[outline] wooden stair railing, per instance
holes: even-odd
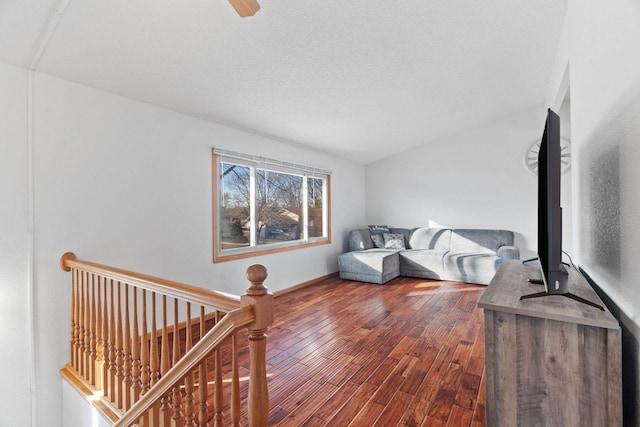
[[[65,253],[59,262],[64,271],[71,271],[72,281],[70,321],[70,361],[61,371],[62,376],[117,426],[208,426],[239,425],[244,412],[248,426],[266,426],[269,412],[266,367],[266,329],[273,321],[273,297],[263,285],[268,273],[262,265],[253,265],[246,270],[251,285],[243,296],[230,295],[76,259],[73,253]],[[238,365],[238,336],[244,334],[243,326],[248,336],[250,357],[249,369]],[[241,373],[249,379],[245,410],[241,407]]]

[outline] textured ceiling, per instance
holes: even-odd
[[[253,17],[241,19],[226,0],[0,0],[0,60],[90,86],[203,118],[327,151],[365,164],[523,109],[543,104],[566,9],[566,0],[402,1],[340,0],[261,0],[261,10]]]

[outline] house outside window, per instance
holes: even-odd
[[[214,149],[213,155],[214,181],[213,211],[214,215],[214,261],[216,262],[330,243],[330,211],[329,207],[330,175],[329,171],[277,160]]]

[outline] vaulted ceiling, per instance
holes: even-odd
[[[400,1],[342,0],[259,0],[262,8],[255,16],[241,19],[226,0],[0,0],[0,61],[17,65],[198,117],[329,152],[366,164],[527,108],[543,105],[567,5],[565,0],[404,0]]]

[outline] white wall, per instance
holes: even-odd
[[[2,408],[0,412],[0,426],[26,426],[30,423],[29,306],[29,295],[28,220],[27,115],[27,74],[25,70],[0,63],[0,165],[0,365],[3,369],[0,391],[0,400]]]
[[[3,115],[0,193],[3,198],[1,223],[3,240],[0,273],[2,336],[0,351],[2,366],[9,367],[0,395],[4,410],[0,412],[0,425],[29,425],[28,348],[27,344],[28,238],[28,200],[34,196],[35,237],[34,270],[36,404],[33,425],[62,425],[63,406],[59,370],[68,360],[68,322],[70,276],[58,267],[59,258],[65,251],[74,251],[77,257],[203,287],[241,294],[249,285],[245,278],[245,268],[254,263],[263,263],[270,273],[265,285],[273,292],[337,271],[337,255],[343,251],[343,234],[364,222],[364,167],[328,155],[176,113],[41,74],[35,74],[33,103],[34,193],[28,194],[27,105],[27,71],[3,66],[0,70],[0,111]],[[332,170],[332,244],[247,259],[214,264],[212,247],[211,148],[215,146],[314,165]]]
[[[640,151],[640,57],[637,53],[640,36],[640,6],[637,1],[623,0],[608,2],[570,0],[561,42],[547,99],[553,102],[561,85],[563,70],[569,65],[570,71],[572,138],[574,162],[574,208],[576,261],[613,302],[614,309],[623,326],[623,376],[625,425],[640,425],[639,407],[640,403],[640,366],[638,352],[640,332],[640,261]]]
[[[62,422],[62,427],[112,427],[112,422],[105,417],[95,406],[91,405],[82,397],[78,393],[68,382],[62,381],[62,403],[64,416]]]
[[[491,123],[449,137],[367,166],[366,170],[367,196],[367,220],[369,224],[378,223],[399,227],[439,226],[461,228],[496,228],[512,230],[516,233],[516,244],[520,247],[522,258],[534,257],[537,248],[537,178],[524,168],[523,155],[534,141],[539,141],[543,133],[546,108],[540,107],[513,114]],[[571,174],[563,176],[563,206],[568,212],[571,207],[570,187]],[[564,248],[570,250],[570,238]]]

